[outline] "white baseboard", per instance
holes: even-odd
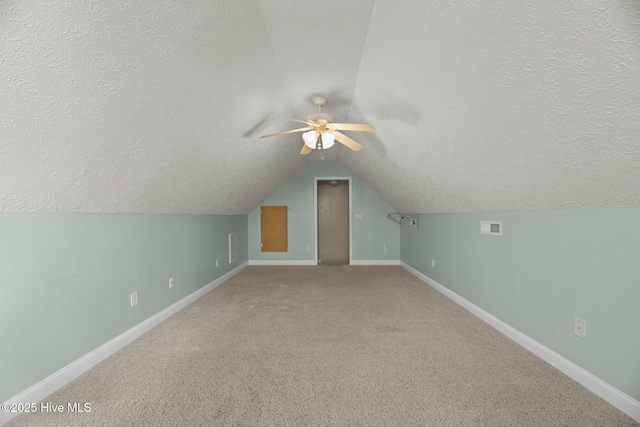
[[[119,350],[157,325],[210,291],[247,267],[248,263],[246,262],[215,280],[140,323],[80,358],[10,399],[6,403],[33,403],[42,401],[46,397]],[[0,427],[19,414],[7,412],[0,412]]]
[[[285,266],[306,265],[304,266],[313,265],[319,265],[313,260],[248,260],[249,265],[264,266]],[[400,260],[351,260],[350,265],[372,266],[375,265],[400,265]]]
[[[640,423],[640,401],[636,400],[560,355],[504,322],[447,288],[402,261],[400,265],[408,271],[488,324],[503,334],[568,376],[636,421]]]
[[[381,266],[396,265],[400,265],[400,261],[398,260],[351,260],[350,265],[369,266]]]
[[[313,265],[317,265],[317,262],[313,260],[249,260],[247,264],[254,266],[285,266],[306,265],[304,266]]]

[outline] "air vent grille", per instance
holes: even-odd
[[[236,261],[237,259],[237,246],[236,233],[230,233],[229,236],[229,262],[230,264]]]
[[[501,221],[480,221],[480,233],[489,235],[502,236],[503,229]]]

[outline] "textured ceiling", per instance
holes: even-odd
[[[133,212],[247,214],[304,165],[322,155],[343,165],[400,212],[468,211],[640,205],[640,4],[635,0],[499,2],[331,0],[311,3],[292,0],[220,2],[50,0],[46,1],[3,0],[0,4],[0,211]],[[335,119],[370,122],[379,130],[374,134],[350,134],[366,146],[357,154],[339,146],[303,158],[299,134],[261,140],[259,135],[297,127],[291,118],[303,118],[314,110],[310,99],[319,93],[330,97],[326,109]]]
[[[357,159],[344,157],[343,164],[400,212],[473,211],[640,205],[640,2],[634,0],[497,2],[417,1],[376,2],[354,92],[351,119],[369,119],[380,130]]]

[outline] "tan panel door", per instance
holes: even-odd
[[[261,252],[288,252],[287,220],[287,206],[261,206]]]
[[[335,181],[318,181],[317,192],[317,199],[318,255],[318,264],[329,265],[342,265],[349,264],[349,182],[345,180]]]

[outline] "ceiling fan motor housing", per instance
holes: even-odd
[[[332,118],[330,115],[322,113],[312,113],[307,116],[307,121],[313,121],[322,123],[323,122],[329,123],[332,122]]]

